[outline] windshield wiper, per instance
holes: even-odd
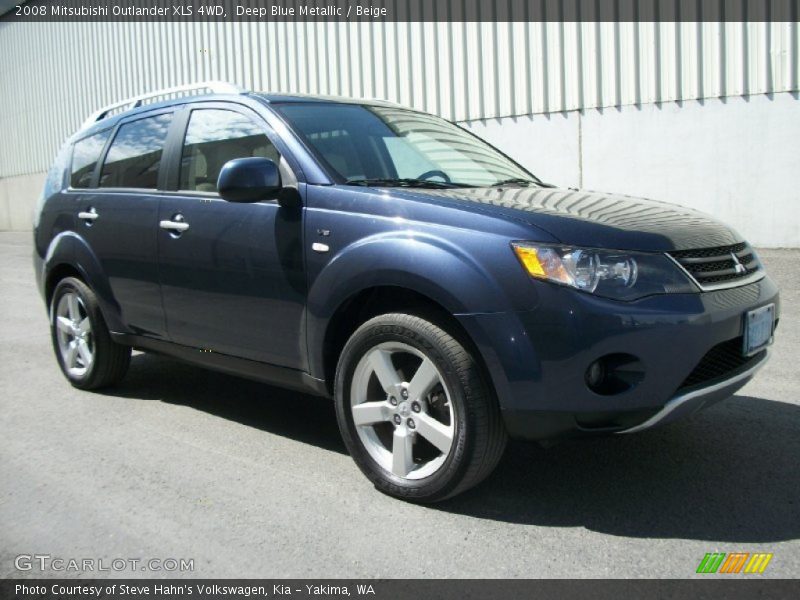
[[[346,185],[374,186],[377,187],[412,187],[441,189],[448,188],[473,187],[465,184],[458,183],[429,180],[409,178],[366,178],[362,179],[356,179],[345,181]]]
[[[530,186],[531,184],[536,185],[541,187],[550,188],[555,187],[554,185],[542,182],[541,180],[535,179],[534,180],[522,178],[510,178],[495,183],[488,187],[497,187],[509,185],[518,185],[526,187]]]
[[[491,185],[490,187],[498,187],[506,185],[517,185],[528,186],[537,182],[528,179],[520,178],[510,178],[503,180],[499,181]]]

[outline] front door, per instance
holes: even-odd
[[[216,192],[217,177],[223,165],[234,158],[260,156],[280,162],[278,153],[256,116],[236,109],[194,108],[190,112],[180,155],[178,192],[162,197],[159,212],[160,228],[158,238],[160,280],[169,338],[176,343],[208,351],[295,368],[303,368],[304,342],[301,338],[306,292],[302,254],[300,213],[283,209],[274,201],[240,204],[225,202]]]

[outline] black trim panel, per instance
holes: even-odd
[[[201,349],[136,335],[112,332],[111,336],[115,342],[133,347],[140,350],[166,355],[195,365],[273,385],[292,389],[319,396],[330,397],[325,382],[315,378],[303,371],[231,356]]]

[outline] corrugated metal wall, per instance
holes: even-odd
[[[4,23],[0,25],[0,177],[45,170],[61,142],[98,106],[153,89],[207,79],[227,80],[251,89],[383,98],[422,109],[457,121],[647,103],[799,90],[798,23],[286,23]]]

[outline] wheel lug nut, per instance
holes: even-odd
[[[400,415],[396,414],[393,418],[395,424],[400,425],[402,421]]]
[[[390,404],[394,406],[396,406],[398,402],[397,403],[397,399],[393,396],[392,395],[389,399]]]
[[[407,424],[410,429],[414,429],[415,427],[415,423],[413,419],[408,419]]]
[[[419,403],[417,402],[413,402],[411,407],[413,412],[418,413],[421,411],[421,407]]]
[[[408,391],[405,389],[404,388],[401,392],[401,395],[403,399],[407,399],[408,397]]]

